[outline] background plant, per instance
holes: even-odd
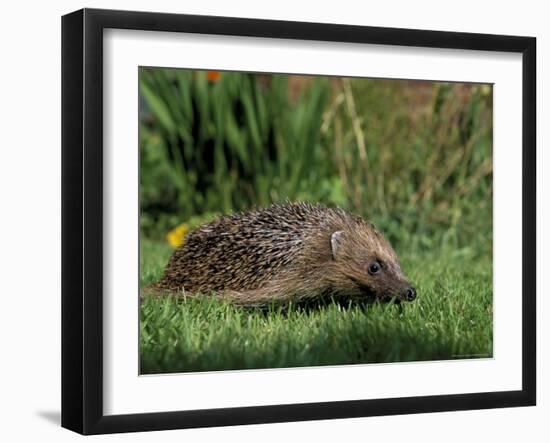
[[[288,95],[288,78],[284,76],[262,77],[250,75],[222,73],[212,81],[207,73],[181,70],[143,70],[140,83],[142,96],[149,112],[143,112],[141,128],[141,146],[142,162],[141,175],[143,227],[149,234],[162,225],[162,215],[173,214],[179,219],[187,220],[198,214],[243,210],[253,206],[265,206],[275,201],[321,196],[324,201],[331,191],[324,181],[332,175],[329,153],[321,146],[319,129],[329,96],[328,79],[316,79],[300,98],[292,101]],[[315,195],[305,195],[312,189],[316,189]]]
[[[474,254],[490,254],[492,242],[492,95],[490,86],[453,83],[250,74],[169,69],[143,68],[140,74],[141,227],[143,236],[157,238],[182,221],[195,225],[217,213],[227,213],[286,200],[307,200],[345,207],[374,221],[397,246],[420,249],[451,248]]]

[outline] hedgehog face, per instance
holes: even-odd
[[[378,231],[368,225],[368,229],[363,229],[348,231],[336,231],[331,236],[331,244],[332,258],[338,278],[333,284],[339,292],[346,292],[355,297],[385,301],[413,301],[416,297],[416,290],[406,278],[402,271],[396,254],[391,246]]]

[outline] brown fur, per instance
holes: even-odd
[[[325,296],[370,300],[391,298],[404,299],[410,284],[402,273],[397,256],[391,246],[372,224],[343,210],[305,203],[288,203],[241,214],[226,216],[201,226],[189,234],[184,244],[174,252],[160,281],[148,288],[148,292],[160,294],[184,290],[187,295],[208,294],[212,293],[242,305],[262,305],[274,302],[287,302],[291,300],[313,300]],[[369,275],[368,268],[373,261],[381,262],[382,270],[376,275]]]

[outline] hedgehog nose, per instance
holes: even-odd
[[[407,300],[408,301],[413,301],[416,297],[416,289],[413,287],[409,287],[405,292],[405,297]]]

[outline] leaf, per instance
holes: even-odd
[[[168,132],[172,133],[175,128],[175,124],[169,111],[166,105],[150,88],[146,83],[142,82],[140,86],[141,92],[151,109],[154,115]]]

